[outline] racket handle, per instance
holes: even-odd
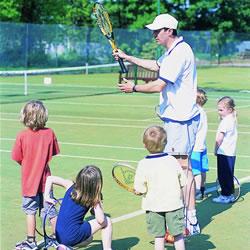
[[[124,59],[120,58],[118,60],[121,70],[122,73],[127,73],[128,71],[125,65],[124,64],[123,60]]]

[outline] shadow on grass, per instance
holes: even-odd
[[[139,243],[139,238],[135,237],[127,237],[129,238],[116,239],[112,241],[112,249],[119,250],[129,250],[133,247]],[[95,240],[87,247],[81,249],[92,250],[98,250],[102,249],[101,244],[102,244],[101,240]]]
[[[215,190],[213,193],[209,195],[209,197],[201,202],[197,203],[196,204],[196,208],[198,212],[198,216],[201,228],[201,229],[206,227],[214,218],[217,215],[232,207],[236,203],[224,204],[220,204],[214,203],[212,202],[212,198],[217,196],[217,194]],[[187,249],[198,250],[203,249],[201,250],[216,249],[216,247],[213,243],[209,241],[210,235],[206,235],[201,232],[201,234],[186,239],[186,247]],[[250,192],[250,183],[244,183],[242,184],[241,185],[241,193],[240,198],[235,202],[237,203],[244,202],[244,196],[248,193]],[[209,187],[212,184],[208,184]],[[170,249],[172,248],[167,248]]]

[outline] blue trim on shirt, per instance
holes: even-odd
[[[183,124],[185,124],[195,120],[196,121],[200,120],[200,113],[198,114],[194,117],[191,118],[191,119],[183,121],[179,121],[164,117],[161,117],[161,121],[162,120],[165,122],[173,122]]]
[[[177,42],[175,46],[168,52],[168,55],[170,55],[170,54],[176,46],[183,42],[184,42],[184,40],[180,40],[182,41]]]
[[[166,153],[160,153],[156,154],[152,154],[145,157],[147,159],[158,158],[163,157],[169,155]]]
[[[175,83],[171,81],[162,77],[160,77],[158,78],[162,80],[166,83],[170,83],[173,84]]]

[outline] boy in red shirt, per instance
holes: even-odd
[[[23,108],[20,114],[21,116],[20,121],[28,128],[18,133],[12,152],[12,159],[19,163],[21,167],[22,197],[23,195],[22,208],[26,215],[27,229],[27,239],[16,244],[16,250],[27,249],[37,249],[35,237],[36,219],[35,217],[37,210],[43,206],[43,195],[47,176],[51,175],[50,169],[48,164],[52,157],[60,152],[56,137],[52,129],[45,127],[48,117],[48,112],[42,102],[34,100],[27,103]],[[52,226],[55,225],[56,215],[54,210],[49,216],[51,220]]]

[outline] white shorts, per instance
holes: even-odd
[[[191,155],[193,147],[194,147],[196,135],[198,128],[200,120],[200,115],[198,115],[191,119],[191,120],[179,122],[179,121],[168,120],[164,120],[164,129],[166,130],[167,134],[167,144],[164,151],[168,153],[168,154],[177,155]]]

